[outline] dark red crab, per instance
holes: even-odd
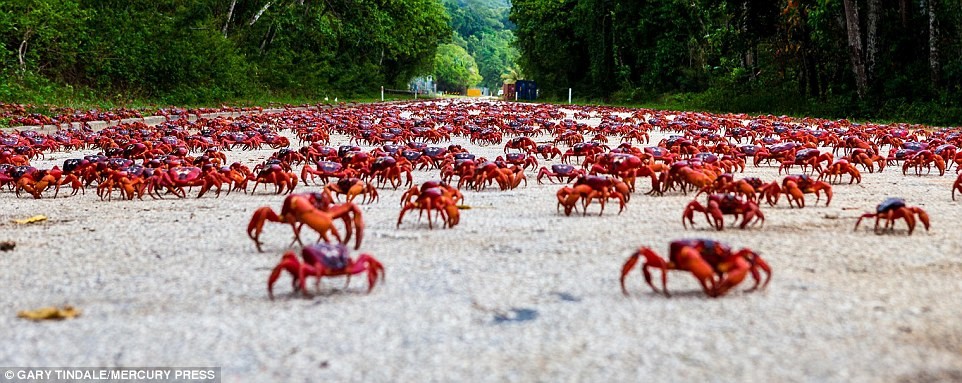
[[[736,220],[742,215],[742,221],[738,228],[745,229],[749,224],[759,222],[764,225],[764,215],[755,201],[742,198],[733,193],[726,193],[722,194],[712,194],[708,196],[707,206],[703,206],[696,200],[691,201],[684,210],[682,218],[683,225],[686,229],[689,222],[694,228],[694,222],[693,217],[695,212],[703,213],[709,224],[713,224],[718,231],[723,230],[724,226],[723,215],[734,215]]]
[[[371,291],[377,283],[378,278],[384,280],[384,267],[379,261],[369,254],[361,254],[355,259],[350,258],[348,248],[342,244],[317,243],[312,245],[306,246],[301,250],[301,257],[303,261],[298,260],[294,251],[288,251],[284,253],[280,261],[271,272],[268,282],[268,289],[269,297],[273,300],[273,285],[279,278],[282,272],[286,270],[292,277],[292,284],[295,293],[299,291],[307,295],[306,282],[307,277],[312,276],[317,278],[318,286],[322,277],[346,276],[349,284],[351,274],[367,273],[368,285],[367,293]]]
[[[690,271],[698,280],[704,292],[711,297],[720,297],[742,282],[747,275],[751,274],[755,282],[749,292],[759,287],[761,276],[759,269],[766,274],[765,282],[760,287],[765,288],[771,279],[771,267],[753,250],[745,248],[733,252],[728,245],[713,240],[703,239],[687,239],[673,241],[669,245],[669,257],[667,261],[656,253],[649,247],[642,247],[629,257],[623,266],[620,279],[623,294],[627,296],[628,292],[624,280],[642,256],[645,260],[641,268],[646,283],[657,293],[658,289],[654,286],[649,268],[661,269],[662,278],[662,291],[666,296],[670,296],[667,287],[667,270]]]
[[[905,200],[901,198],[891,197],[882,201],[876,208],[876,213],[865,213],[856,221],[855,228],[856,231],[863,218],[875,218],[875,232],[879,234],[879,221],[885,218],[885,224],[883,230],[894,230],[894,221],[898,219],[904,219],[908,227],[908,235],[911,235],[914,230],[916,223],[916,215],[923,224],[927,232],[930,227],[929,214],[919,207],[907,206]]]

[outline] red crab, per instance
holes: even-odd
[[[368,293],[372,290],[376,284],[379,277],[384,280],[384,267],[379,261],[369,254],[361,254],[355,260],[349,257],[347,247],[341,244],[318,243],[304,247],[301,251],[302,262],[298,260],[294,251],[288,251],[284,253],[280,261],[271,272],[268,282],[268,289],[269,297],[273,299],[273,285],[279,278],[282,272],[286,270],[293,277],[292,284],[295,292],[300,291],[307,294],[306,283],[306,278],[312,276],[317,278],[318,286],[322,277],[346,276],[349,283],[351,275],[367,272],[368,286]]]
[[[703,193],[733,193],[739,196],[742,196],[751,201],[756,201],[760,200],[759,196],[760,190],[765,184],[762,180],[756,177],[746,177],[736,181],[731,173],[724,173],[717,176],[714,182],[710,185],[702,188],[695,197]]]
[[[829,182],[842,181],[842,176],[846,174],[850,175],[850,180],[849,184],[856,183],[860,184],[861,180],[861,175],[857,168],[851,164],[847,159],[837,159],[823,171],[819,174],[818,179],[820,181],[824,178],[828,180]]]
[[[567,178],[566,184],[581,176],[585,175],[585,171],[583,169],[577,168],[571,165],[563,164],[553,164],[550,172],[545,166],[540,169],[536,178],[540,185],[543,177],[547,177],[549,181],[556,182],[551,180],[553,177],[557,179],[560,183],[563,178]]]
[[[510,140],[506,143],[503,151],[507,154],[509,149],[515,149],[520,151],[526,153],[536,152],[538,145],[530,137],[520,136],[522,137],[517,137]]]
[[[263,251],[259,237],[263,230],[263,226],[266,221],[290,224],[294,234],[294,242],[301,244],[300,233],[302,226],[306,225],[319,233],[321,239],[330,242],[327,233],[331,233],[339,242],[344,243],[350,240],[353,230],[357,231],[355,250],[360,247],[363,237],[364,221],[360,210],[354,203],[333,204],[329,197],[321,193],[305,193],[291,194],[285,198],[280,215],[276,214],[270,207],[266,206],[256,209],[247,227],[248,236],[254,241],[258,251]],[[342,219],[345,225],[346,236],[342,239],[333,224],[334,219]]]
[[[691,272],[698,280],[704,292],[711,297],[720,297],[736,286],[750,273],[755,281],[754,285],[749,291],[757,289],[761,280],[760,269],[767,275],[761,287],[766,287],[771,278],[771,268],[756,252],[746,248],[733,252],[728,245],[713,240],[701,239],[674,240],[669,246],[669,258],[667,262],[649,247],[643,247],[630,256],[623,266],[620,279],[623,294],[628,295],[624,280],[637,263],[640,257],[645,257],[645,262],[640,266],[646,282],[657,294],[657,289],[652,282],[652,277],[648,268],[652,267],[661,269],[662,279],[662,291],[666,296],[670,296],[667,287],[667,270],[681,270]]]
[[[519,166],[526,170],[528,167],[535,168],[538,166],[538,162],[536,158],[532,155],[527,155],[523,153],[507,153],[502,160],[509,165],[514,165]],[[498,158],[501,159],[500,155]]]
[[[683,226],[687,229],[686,221],[694,227],[693,215],[695,211],[704,213],[706,220],[711,224],[714,220],[714,225],[718,231],[723,230],[724,226],[723,219],[724,214],[734,215],[737,221],[738,215],[742,215],[742,221],[738,228],[744,229],[749,223],[760,222],[763,226],[764,222],[764,216],[756,202],[751,200],[740,198],[733,193],[728,193],[724,194],[712,194],[708,196],[707,207],[702,205],[696,200],[692,200],[685,208],[682,218]]]
[[[562,155],[562,153],[559,148],[552,144],[541,144],[536,146],[536,153],[542,156],[546,160],[550,160]]]
[[[800,165],[804,173],[808,167],[812,167],[812,173],[818,172],[822,172],[821,163],[824,162],[832,163],[833,159],[833,155],[829,152],[822,153],[818,149],[810,148],[804,148],[795,152],[794,159],[786,159],[781,162],[778,170],[780,175],[784,169],[787,174],[792,165]]]
[[[946,166],[944,159],[940,156],[936,155],[931,151],[927,150],[921,150],[916,152],[905,160],[903,164],[903,175],[905,175],[910,167],[915,167],[916,175],[921,175],[922,168],[924,168],[930,172],[933,164],[934,164],[938,171],[940,176],[943,176],[945,172]]]
[[[831,185],[825,182],[816,180],[807,175],[804,174],[800,175],[789,175],[784,178],[780,187],[774,182],[763,186],[762,191],[771,204],[777,203],[778,195],[785,193],[791,207],[795,205],[803,209],[805,205],[804,194],[816,194],[816,203],[819,201],[822,191],[827,195],[826,206],[830,204],[833,195]]]
[[[315,177],[321,178],[321,182],[328,183],[330,177],[337,178],[352,177],[357,175],[357,171],[353,169],[345,168],[340,162],[328,161],[323,160],[315,162],[316,169],[307,164],[304,165],[301,172],[301,179],[305,185],[307,183],[309,175],[312,182]]]
[[[164,189],[180,198],[185,198],[186,194],[185,187],[199,186],[206,191],[215,184],[214,180],[199,167],[187,166],[178,166],[165,170],[156,170],[146,181],[146,190],[148,194],[157,198],[163,198],[159,190]]]
[[[882,201],[876,208],[876,213],[866,213],[860,216],[855,225],[856,231],[862,219],[867,218],[875,218],[875,231],[879,233],[879,221],[885,218],[885,225],[883,230],[888,229],[894,230],[894,221],[898,219],[904,219],[908,227],[908,235],[911,235],[914,230],[916,223],[916,215],[918,216],[918,220],[922,222],[927,232],[930,226],[929,216],[924,210],[918,207],[913,207],[907,206],[904,199],[900,198],[891,197]]]
[[[410,210],[417,209],[422,213],[427,212],[429,228],[433,230],[433,221],[431,215],[432,210],[436,210],[439,216],[444,222],[444,227],[452,228],[459,223],[460,215],[457,205],[460,201],[463,201],[463,196],[457,188],[440,181],[427,181],[419,187],[413,187],[404,193],[401,202],[402,206],[396,226],[399,227],[403,219],[404,214]]]
[[[569,216],[576,207],[578,201],[582,201],[583,215],[587,213],[587,207],[593,199],[598,199],[600,206],[600,210],[599,215],[603,214],[605,204],[608,199],[614,199],[618,200],[620,209],[619,214],[623,211],[630,196],[628,185],[624,182],[611,177],[593,176],[580,176],[572,187],[564,187],[558,190],[556,194],[559,207],[563,206],[565,209],[565,215]]]
[[[51,186],[55,186],[58,192],[60,187],[59,179],[62,172],[56,165],[53,169],[37,170],[34,168],[27,166],[24,168],[30,168],[34,170],[25,172],[16,180],[15,189],[17,197],[20,197],[21,190],[33,196],[34,199],[40,199],[44,191]]]
[[[285,171],[281,164],[271,164],[257,172],[257,176],[253,179],[256,181],[251,191],[252,195],[259,184],[271,184],[275,185],[275,194],[291,194],[296,187],[298,178],[296,174],[292,172]]]
[[[370,165],[370,177],[376,179],[377,184],[383,187],[388,181],[395,190],[404,182],[402,175],[406,176],[406,181],[405,186],[410,186],[413,182],[413,177],[411,171],[412,166],[409,161],[402,157],[399,160],[389,156],[382,156],[374,159]]]
[[[325,193],[333,193],[334,195],[345,194],[347,202],[353,202],[354,198],[359,195],[363,195],[361,203],[370,202],[374,202],[379,198],[377,190],[372,183],[356,178],[342,178],[335,182],[328,183],[324,188]]]

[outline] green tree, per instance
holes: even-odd
[[[516,62],[519,56],[519,51],[513,46],[514,34],[511,30],[500,30],[502,31],[487,32],[477,35],[470,36],[467,41],[467,49],[475,59],[479,68],[479,73],[482,77],[481,85],[490,88],[499,88],[501,84],[501,75],[507,73]]]
[[[77,61],[85,33],[83,21],[88,14],[79,7],[76,1],[64,0],[24,0],[0,2],[0,36],[3,46],[0,55],[4,68],[17,67],[21,72],[29,69],[43,70],[46,75],[57,76],[62,69],[69,68]]]
[[[169,102],[198,102],[239,97],[256,93],[314,95],[335,90],[344,94],[370,91],[381,85],[405,84],[412,76],[431,72],[438,43],[451,38],[447,15],[439,0],[24,0],[0,2],[0,95],[15,95],[17,89],[36,88],[27,82],[37,77],[49,84],[80,86],[110,97],[144,97]]]
[[[478,72],[477,65],[473,57],[467,53],[466,49],[454,44],[442,44],[438,48],[435,58],[435,77],[438,83],[438,89],[442,91],[451,92],[464,92],[467,88],[478,84],[482,79]]]
[[[577,0],[514,0],[510,18],[516,25],[516,45],[520,52],[519,64],[529,78],[538,81],[540,94],[559,97],[568,87],[585,88],[587,84],[584,74],[588,71],[589,59],[584,41],[576,36],[575,29],[578,20],[574,20],[574,10],[577,5]]]
[[[490,88],[498,88],[501,84],[500,76],[508,71],[509,67],[517,61],[519,54],[517,49],[513,46],[514,38],[513,28],[514,24],[507,19],[512,5],[507,0],[444,0],[444,5],[447,11],[451,16],[451,24],[455,33],[454,42],[464,48],[474,58],[478,65],[479,73],[482,77],[481,85]]]

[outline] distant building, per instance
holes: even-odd
[[[428,75],[430,76],[418,77],[412,80],[409,84],[409,90],[413,92],[417,92],[419,94],[434,96],[436,85],[432,76]]]

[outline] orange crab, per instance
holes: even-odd
[[[344,243],[350,240],[353,231],[357,231],[355,249],[360,247],[363,236],[364,223],[360,209],[353,203],[333,204],[329,196],[322,193],[304,193],[292,194],[285,198],[281,211],[279,215],[267,206],[259,208],[255,211],[248,225],[248,236],[254,241],[258,251],[263,251],[259,240],[265,222],[269,221],[290,224],[294,234],[294,242],[301,244],[300,233],[302,226],[306,225],[318,232],[325,242],[329,242],[328,233],[332,234],[339,242]],[[342,239],[332,222],[336,219],[342,219],[345,225],[346,236]]]
[[[723,217],[724,214],[734,215],[737,221],[738,215],[742,215],[742,221],[738,228],[744,229],[751,223],[760,222],[764,224],[764,215],[761,211],[758,204],[754,201],[738,197],[733,193],[727,193],[723,194],[712,194],[708,196],[707,206],[703,206],[697,200],[692,200],[685,208],[682,218],[683,225],[687,230],[687,223],[690,223],[694,228],[694,222],[693,217],[695,212],[699,212],[704,213],[706,220],[711,224],[713,223],[717,230],[723,230],[724,226]]]
[[[865,213],[856,221],[855,228],[856,231],[863,218],[876,218],[875,231],[879,233],[879,221],[885,218],[885,224],[883,230],[894,230],[894,221],[898,219],[904,219],[908,227],[908,235],[911,235],[914,230],[916,223],[916,216],[918,216],[918,220],[922,222],[927,232],[930,227],[929,215],[922,208],[907,206],[904,199],[892,197],[886,199],[876,207],[876,213]]]
[[[294,251],[288,251],[284,253],[281,260],[273,269],[268,280],[268,289],[269,297],[273,299],[273,285],[279,278],[282,272],[286,270],[293,277],[292,284],[295,292],[301,291],[306,294],[306,278],[311,275],[317,278],[317,284],[319,286],[321,277],[346,276],[349,284],[351,275],[367,272],[368,293],[374,288],[378,279],[384,280],[384,267],[379,261],[369,254],[361,254],[355,259],[349,258],[347,246],[336,244],[319,243],[304,247],[301,251],[303,262],[298,260]]]
[[[460,215],[458,203],[464,200],[459,190],[444,182],[434,180],[425,182],[419,187],[414,186],[404,193],[401,200],[402,208],[399,215],[396,227],[399,227],[406,211],[417,209],[422,213],[427,212],[429,228],[433,230],[432,210],[435,210],[444,223],[444,227],[452,228],[459,223]]]
[[[828,183],[823,181],[819,181],[805,174],[786,176],[782,181],[781,187],[775,182],[770,183],[762,186],[760,190],[765,197],[769,204],[774,205],[778,200],[779,195],[784,192],[791,208],[796,205],[800,208],[805,208],[805,203],[804,194],[815,194],[817,204],[821,197],[821,193],[825,192],[826,198],[826,206],[829,205],[833,196],[832,186]]]
[[[335,182],[328,183],[324,188],[324,193],[333,193],[334,195],[345,194],[347,202],[352,202],[358,195],[362,195],[361,203],[369,202],[373,202],[380,199],[376,188],[372,183],[353,177],[347,178],[342,178]]]
[[[720,297],[742,282],[747,275],[751,274],[755,283],[749,291],[757,289],[761,281],[759,269],[767,275],[761,288],[765,288],[771,279],[771,267],[755,252],[746,248],[733,252],[728,245],[713,240],[703,239],[686,239],[673,241],[669,245],[669,257],[668,262],[648,247],[643,247],[630,256],[623,266],[620,279],[623,295],[629,295],[624,280],[642,256],[646,259],[641,267],[646,283],[657,293],[659,292],[652,282],[652,277],[649,268],[653,267],[662,270],[662,292],[670,298],[667,288],[667,270],[681,270],[691,272],[698,280],[706,294],[711,297]]]

